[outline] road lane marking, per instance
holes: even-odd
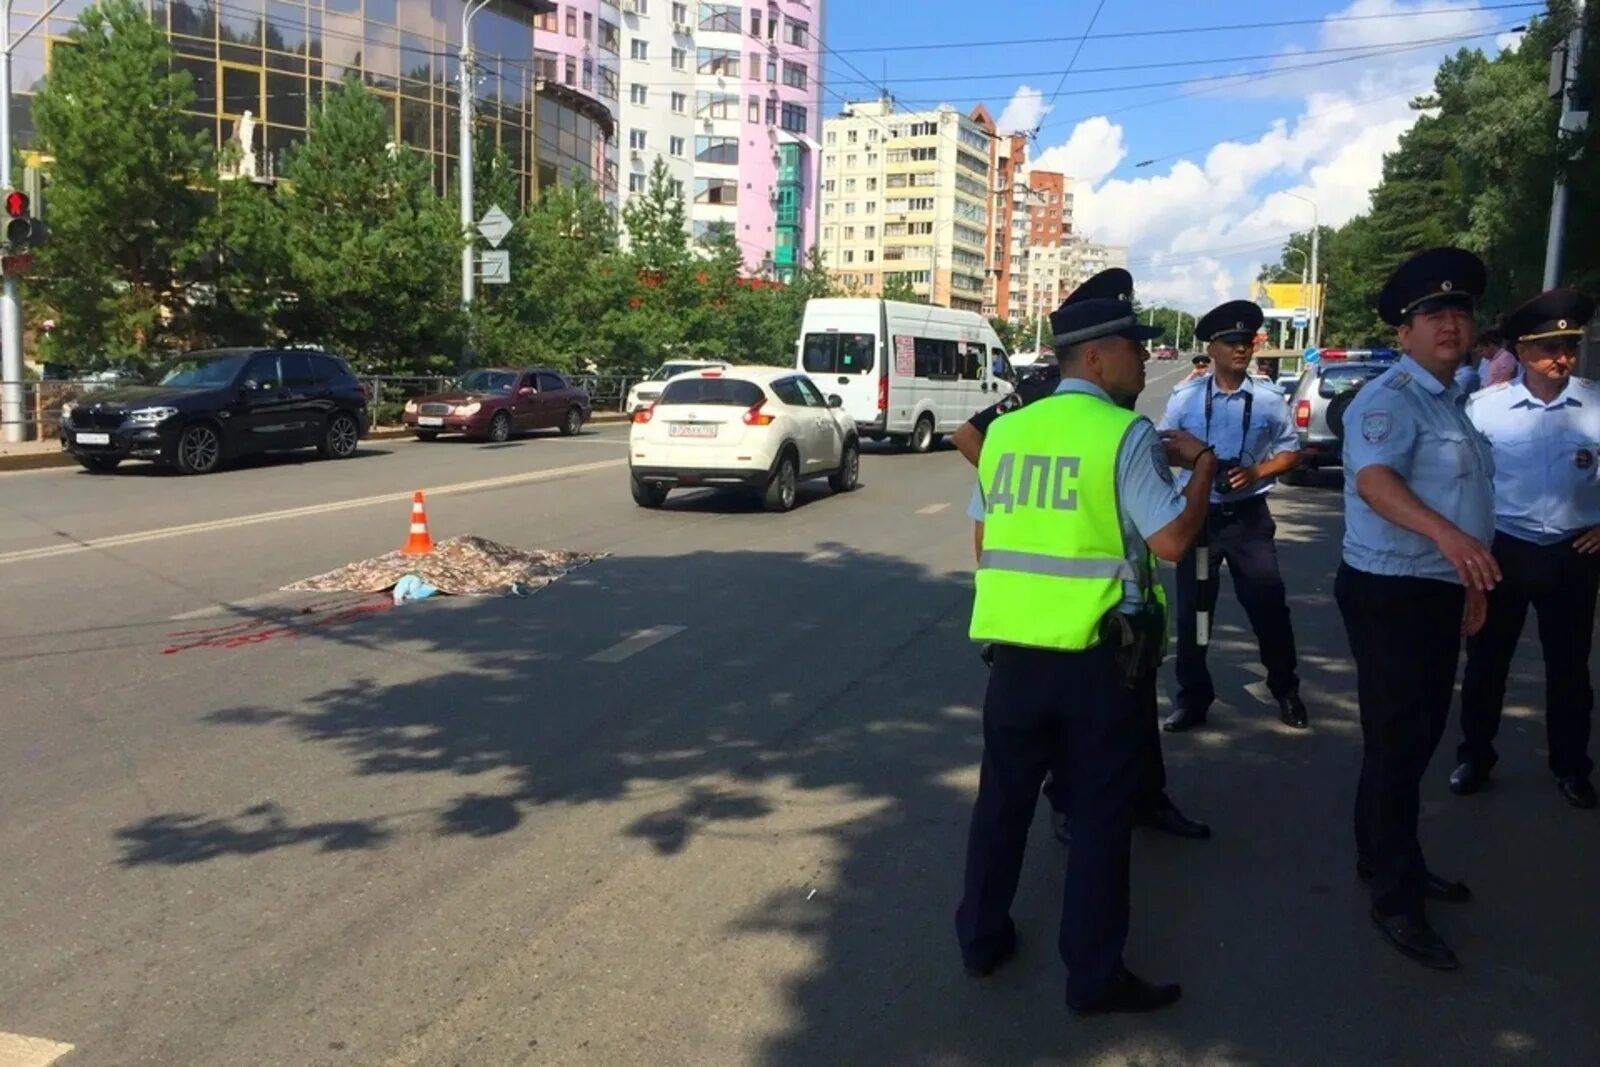
[[[663,625],[648,628],[639,632],[619,643],[588,657],[588,662],[603,663],[619,663],[684,631],[687,627],[675,625]]]
[[[824,549],[815,552],[810,555],[805,557],[802,562],[807,563],[817,563],[833,561],[841,558],[842,553],[836,550]]]
[[[924,515],[930,515],[938,513],[948,508],[950,506],[948,502],[928,505],[922,508],[918,509],[917,514]]]
[[[157,529],[16,551],[0,554],[0,566],[204,533],[216,532],[289,519],[309,517],[365,507],[412,500],[413,490],[386,494]],[[442,496],[532,483],[626,466],[626,459],[614,459],[427,488],[422,491],[429,496]]]
[[[0,1032],[0,1067],[47,1067],[75,1049],[73,1045],[40,1038],[33,1038],[6,1032]]]

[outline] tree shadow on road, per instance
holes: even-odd
[[[965,638],[971,581],[887,556],[847,552],[825,561],[772,552],[699,552],[677,557],[608,559],[528,600],[414,605],[312,639],[349,662],[349,680],[285,707],[231,706],[207,717],[218,729],[263,731],[263,749],[285,741],[327,747],[394,794],[404,779],[446,797],[428,810],[429,836],[406,838],[380,815],[294,825],[275,809],[236,817],[166,814],[119,830],[126,865],[194,864],[230,853],[258,857],[292,845],[374,850],[540,838],[559,809],[615,810],[618,839],[672,864],[704,863],[710,839],[735,831],[822,841],[831,860],[814,893],[788,874],[730,889],[726,906],[666,900],[703,941],[779,938],[804,947],[805,965],[758,979],[781,985],[782,1011],[746,1061],[774,1067],[826,1064],[1181,1063],[1594,1062],[1599,1054],[1589,974],[1594,956],[1586,922],[1600,868],[1593,849],[1574,855],[1569,815],[1509,799],[1489,826],[1460,805],[1430,816],[1427,841],[1453,873],[1471,857],[1481,902],[1442,917],[1472,967],[1457,977],[1425,973],[1392,956],[1367,927],[1364,898],[1352,875],[1348,825],[1358,747],[1351,704],[1325,710],[1309,736],[1236,716],[1223,729],[1166,741],[1174,794],[1220,831],[1206,844],[1140,837],[1130,963],[1154,977],[1183,979],[1189,993],[1177,1010],[1141,1020],[1074,1021],[1061,1006],[1063,971],[1054,949],[1063,856],[1038,818],[1015,914],[1024,942],[1018,961],[989,982],[962,976],[951,925],[981,742],[978,711],[986,674]],[[1349,689],[1343,634],[1325,609],[1319,621],[1297,617],[1310,687]],[[1331,576],[1325,539],[1284,545],[1292,591]],[[593,1022],[592,1062],[621,1062],[604,1049],[638,1051],[627,1016]],[[620,664],[590,658],[654,626],[686,629]],[[704,980],[712,997],[723,978],[670,968],[630,993],[646,999]],[[1249,646],[1214,649],[1219,691],[1246,684]],[[439,670],[386,681],[378,655],[438,656]],[[1517,857],[1515,871],[1488,860],[1502,851]],[[686,1019],[691,1034],[713,1024]]]

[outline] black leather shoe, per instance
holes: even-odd
[[[1063,845],[1070,845],[1072,841],[1071,824],[1070,816],[1052,809],[1050,816],[1052,830],[1056,839]]]
[[[1372,920],[1386,940],[1401,953],[1430,968],[1442,970],[1454,970],[1460,965],[1457,957],[1439,935],[1423,920],[1405,916],[1384,916],[1375,910],[1371,912]]]
[[[1170,1006],[1181,998],[1181,986],[1175,983],[1152,984],[1122,968],[1106,991],[1090,1003],[1083,1005],[1068,1005],[1078,1015],[1149,1012]]]
[[[1563,798],[1572,806],[1582,809],[1594,809],[1600,801],[1595,788],[1588,778],[1567,778],[1558,780],[1558,788]]]
[[[1469,795],[1477,792],[1489,781],[1489,768],[1470,762],[1463,762],[1450,774],[1449,785],[1451,791],[1457,795]]]
[[[1296,729],[1308,729],[1308,711],[1298,693],[1290,693],[1277,698],[1281,720],[1284,724]]]
[[[1425,884],[1425,895],[1427,899],[1444,902],[1467,902],[1473,897],[1470,888],[1463,882],[1450,880],[1429,872]],[[1364,858],[1358,858],[1357,865],[1358,876],[1364,881],[1372,879],[1373,871],[1370,862]]]
[[[1017,939],[1014,931],[1009,940],[992,956],[987,959],[978,961],[964,960],[964,969],[967,975],[976,978],[984,978],[993,974],[1013,958],[1017,951]]]
[[[1202,711],[1197,712],[1190,709],[1180,708],[1165,720],[1163,724],[1163,729],[1168,732],[1183,732],[1206,723],[1206,713]]]
[[[1141,814],[1135,818],[1135,824],[1141,826],[1186,839],[1208,839],[1211,835],[1211,829],[1206,823],[1187,818],[1169,798],[1163,795],[1160,802],[1153,810]]]

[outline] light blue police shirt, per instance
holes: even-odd
[[[1462,393],[1469,396],[1477,392],[1482,388],[1480,369],[1465,361],[1457,370],[1455,374],[1455,383]]]
[[[1133,424],[1123,438],[1116,465],[1116,484],[1123,537],[1129,562],[1138,573],[1147,566],[1146,540],[1180,516],[1185,507],[1163,447],[1150,420],[1141,416]],[[1063,378],[1054,393],[1084,393],[1111,402],[1109,396],[1096,385],[1081,379]],[[1124,600],[1118,606],[1118,610],[1127,613],[1137,612],[1143,600],[1138,581],[1124,581]],[[968,511],[969,518],[980,523],[986,520],[981,481],[974,489]]]
[[[1261,464],[1281,453],[1299,451],[1299,442],[1284,392],[1274,384],[1258,381],[1247,375],[1240,388],[1230,393],[1219,390],[1211,374],[1179,386],[1173,391],[1159,425],[1160,430],[1183,430],[1214,446],[1218,459],[1238,458],[1247,467]],[[1248,500],[1268,493],[1276,479],[1264,479],[1240,492],[1224,493],[1212,488],[1211,504]],[[1208,434],[1205,410],[1208,391],[1212,401],[1212,415]],[[1251,394],[1249,428],[1244,425],[1245,395]],[[1186,485],[1192,473],[1184,469],[1178,475],[1180,488]]]
[[[1487,546],[1494,533],[1494,460],[1488,441],[1473,427],[1464,410],[1464,398],[1455,384],[1443,385],[1407,354],[1395,366],[1360,389],[1344,414],[1343,450],[1345,521],[1343,559],[1352,567],[1372,574],[1429,578],[1460,584],[1458,574],[1430,539],[1381,518],[1357,493],[1358,472],[1370,466],[1385,466],[1396,472],[1423,503]]]
[[[1501,384],[1474,395],[1465,412],[1475,427],[1489,439],[1494,455],[1495,525],[1498,531],[1541,545],[1555,544],[1600,524],[1600,388],[1590,381],[1573,377],[1555,400],[1547,405],[1533,396],[1523,381]]]

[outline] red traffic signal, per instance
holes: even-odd
[[[21,191],[13,190],[7,193],[5,200],[6,214],[11,218],[21,218],[28,215],[30,205],[28,196]]]

